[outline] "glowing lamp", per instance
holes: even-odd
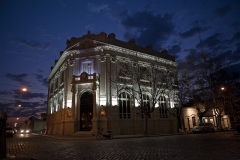
[[[27,90],[27,88],[22,88],[22,91],[26,92]]]

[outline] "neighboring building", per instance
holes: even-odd
[[[44,130],[45,132],[46,126],[46,120],[42,119],[39,119],[33,116],[29,117],[26,121],[25,119],[24,123],[20,126],[20,130],[17,132],[21,133],[21,129],[22,130],[24,134],[26,130],[29,130],[29,133],[43,133]]]
[[[130,134],[143,134],[144,128],[144,120],[140,108],[136,106],[134,102],[126,92],[116,92],[111,83],[111,75],[118,72],[118,60],[131,59],[140,58],[141,62],[146,63],[151,63],[158,60],[163,66],[167,64],[176,68],[175,58],[167,54],[167,51],[158,52],[153,50],[151,46],[146,47],[136,46],[134,39],[128,42],[124,42],[116,39],[114,33],[107,35],[103,32],[97,35],[89,33],[79,38],[74,37],[67,41],[67,46],[64,52],[60,52],[60,58],[55,61],[55,65],[52,69],[47,79],[49,84],[48,95],[47,122],[47,134],[55,134],[66,135],[83,134],[96,135],[101,129],[108,130],[112,130],[113,134],[117,135]],[[172,108],[176,102],[169,96],[163,95],[159,103],[159,107],[155,109],[149,118],[148,123],[148,134],[173,133],[178,131],[177,118],[167,113],[167,107]],[[150,102],[151,97],[146,96],[146,101]]]
[[[186,131],[191,131],[194,126],[200,122],[199,119],[198,115],[198,111],[197,111],[196,107],[192,106],[193,107],[186,107],[182,108],[182,114],[184,119],[184,123]],[[202,122],[205,123],[212,123],[216,128],[217,126],[217,119],[213,109],[212,111],[211,108],[209,111],[205,113],[205,114],[202,118]],[[231,123],[230,118],[227,114],[226,116],[223,112],[221,120],[221,124],[224,130],[225,129],[231,129]]]

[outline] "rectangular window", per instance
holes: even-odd
[[[92,74],[93,72],[93,63],[90,61],[86,61],[88,62],[83,62],[82,65],[82,72],[87,72],[88,74]]]
[[[52,82],[51,87],[51,93],[53,93],[54,89],[53,91],[54,85]]]
[[[119,96],[118,105],[119,103],[119,118],[122,119],[129,119],[131,118],[130,107],[130,97],[129,95],[125,93],[121,93]]]
[[[64,81],[64,71],[62,71],[61,76],[61,85]]]
[[[159,106],[160,118],[168,118],[167,109],[167,105],[166,98],[161,96],[159,99]]]
[[[58,78],[56,78],[55,83],[55,92],[58,88]]]

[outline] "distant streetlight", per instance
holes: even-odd
[[[27,90],[27,88],[22,88],[22,91],[26,92]]]
[[[19,118],[16,119],[19,120]]]
[[[221,87],[221,90],[225,90],[225,88],[223,87]]]
[[[21,107],[20,103],[18,106],[19,107]]]

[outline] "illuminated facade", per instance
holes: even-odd
[[[191,131],[193,127],[199,123],[200,122],[198,114],[198,112],[195,106],[191,106],[193,107],[185,107],[182,109],[182,113],[184,120],[184,124],[186,132],[187,131]],[[211,109],[207,112],[206,112],[202,118],[202,122],[205,123],[212,123],[216,129],[217,127],[217,119],[215,113],[213,109]],[[227,130],[231,129],[231,122],[229,116],[230,115],[225,115],[224,111],[221,116],[221,124],[223,128]]]
[[[78,134],[83,135],[87,134],[91,135],[95,135],[102,129],[106,130],[109,129],[116,135],[133,134],[143,134],[144,126],[144,120],[139,107],[136,107],[135,103],[126,92],[116,92],[111,81],[111,76],[118,71],[118,59],[133,57],[137,55],[143,62],[150,63],[154,60],[158,59],[163,64],[169,64],[176,67],[174,57],[167,54],[167,51],[158,52],[153,50],[151,46],[145,47],[137,46],[134,41],[124,42],[116,39],[114,33],[107,35],[103,32],[97,35],[89,33],[79,38],[72,38],[68,40],[66,50],[60,53],[60,58],[56,61],[54,66],[51,71],[48,78],[49,87],[48,96],[47,121],[47,134],[74,135]],[[148,121],[148,134],[172,133],[177,132],[177,119],[167,112],[167,108],[175,103],[172,98],[166,96],[162,96],[159,101],[159,105],[151,114]],[[146,102],[151,100],[151,97],[146,96]]]

